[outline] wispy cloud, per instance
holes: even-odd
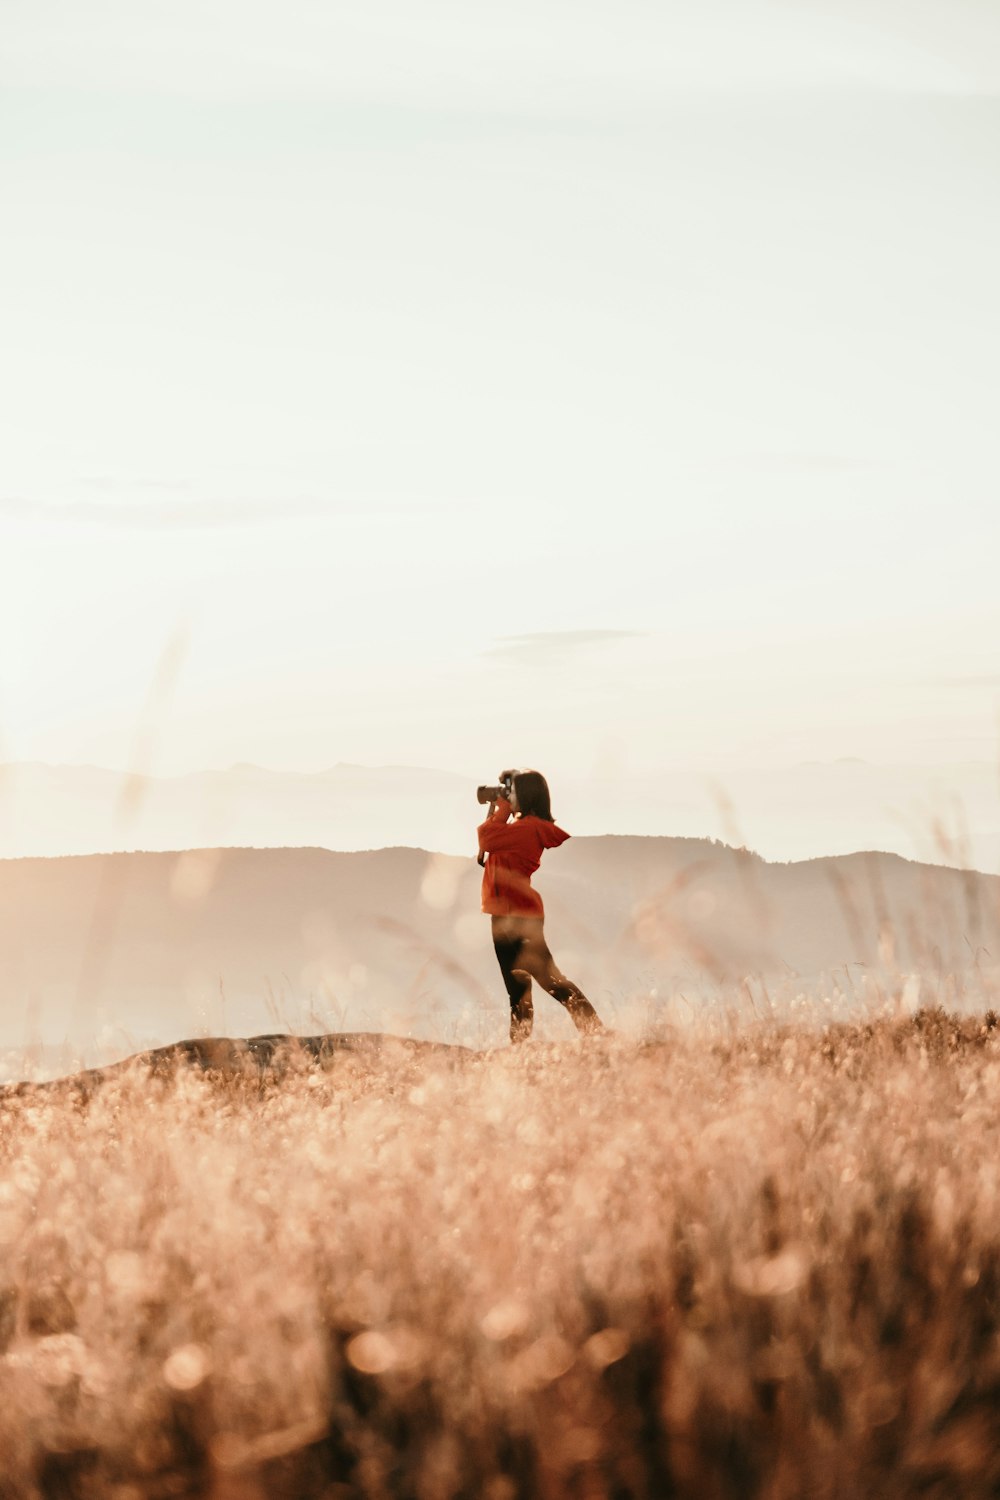
[[[88,474],[80,476],[79,483],[86,488],[106,493],[118,493],[141,490],[174,493],[191,491],[193,483],[190,479],[169,479],[161,477],[126,477]]]
[[[881,461],[844,454],[813,452],[762,452],[737,453],[730,455],[728,461],[741,467],[759,468],[769,471],[808,472],[832,472],[851,471],[881,466]]]
[[[291,520],[332,518],[344,512],[327,502],[303,500],[285,502],[261,501],[167,500],[129,502],[122,500],[90,500],[46,502],[8,495],[0,499],[0,519],[21,519],[89,524],[141,529],[199,529],[274,523]]]
[[[590,647],[605,645],[628,639],[642,638],[646,632],[628,630],[585,629],[564,631],[538,632],[501,638],[498,644],[482,654],[496,658],[523,660],[529,658],[551,658],[585,650]]]

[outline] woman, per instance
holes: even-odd
[[[543,929],[544,909],[540,895],[531,888],[531,875],[538,869],[544,849],[558,847],[570,836],[553,822],[548,785],[538,771],[504,772],[500,779],[511,786],[509,800],[502,795],[490,802],[487,818],[478,828],[480,862],[485,864],[482,892],[482,911],[491,915],[493,944],[511,1003],[510,1041],[521,1042],[530,1036],[533,1021],[532,978],[565,1007],[580,1032],[588,1035],[605,1030],[593,1007],[579,989],[558,970],[545,941]]]

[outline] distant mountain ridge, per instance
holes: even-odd
[[[0,981],[6,1045],[92,1036],[118,1028],[127,1051],[129,1040],[272,1030],[378,1030],[479,1046],[497,1042],[504,1034],[506,1003],[479,898],[481,873],[474,860],[403,847],[351,853],[308,848],[210,849],[0,860]],[[899,974],[954,975],[956,987],[993,972],[1000,949],[1000,878],[867,853],[783,865],[711,840],[608,836],[576,839],[548,856],[536,882],[546,902],[546,930],[558,961],[609,1019],[639,1010],[651,1019],[679,1004],[696,1009],[738,992],[755,1005],[768,988],[849,996],[873,985],[899,988]],[[570,1024],[554,1004],[539,996],[540,1030],[557,1036]]]
[[[94,767],[54,767],[30,762],[0,768],[0,857],[180,848],[217,844],[276,846],[328,844],[345,849],[373,848],[390,842],[425,843],[436,829],[468,835],[470,806],[475,807],[469,782],[458,775],[415,768],[374,768],[342,763],[318,772],[280,772],[246,764],[167,777],[136,775]],[[379,829],[395,834],[391,841],[379,836]]]
[[[492,778],[496,768],[484,767],[476,777],[427,768],[342,762],[316,772],[278,771],[243,763],[225,769],[139,777],[97,767],[15,763],[0,767],[0,858],[203,847],[322,847],[348,851],[405,845],[461,855],[472,847],[478,814],[475,782]],[[995,767],[987,762],[946,767],[884,766],[847,759],[719,774],[688,769],[638,774],[608,772],[560,777],[552,786],[557,819],[572,833],[583,837],[609,834],[720,838],[753,847],[771,859],[797,860],[880,848],[929,862],[964,865],[1000,874],[1000,812]]]

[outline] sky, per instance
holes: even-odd
[[[514,0],[500,7],[473,0],[242,1],[6,0],[0,21],[0,760],[134,766],[168,775],[241,761],[303,771],[346,762],[425,765],[491,777],[502,764],[539,765],[553,778],[859,758],[932,765],[996,759],[1000,745],[1000,594],[997,589],[1000,374],[1000,11],[992,0],[674,0]]]

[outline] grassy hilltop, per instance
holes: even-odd
[[[993,1020],[924,1012],[905,1019],[815,1030],[759,1027],[627,1046],[615,1039],[483,1054],[399,1048],[290,1058],[281,1077],[125,1068],[88,1094],[57,1087],[8,1095],[0,1107],[0,1496],[281,1497],[635,1498],[994,1496],[1000,1483],[1000,1119],[1000,1031]]]

